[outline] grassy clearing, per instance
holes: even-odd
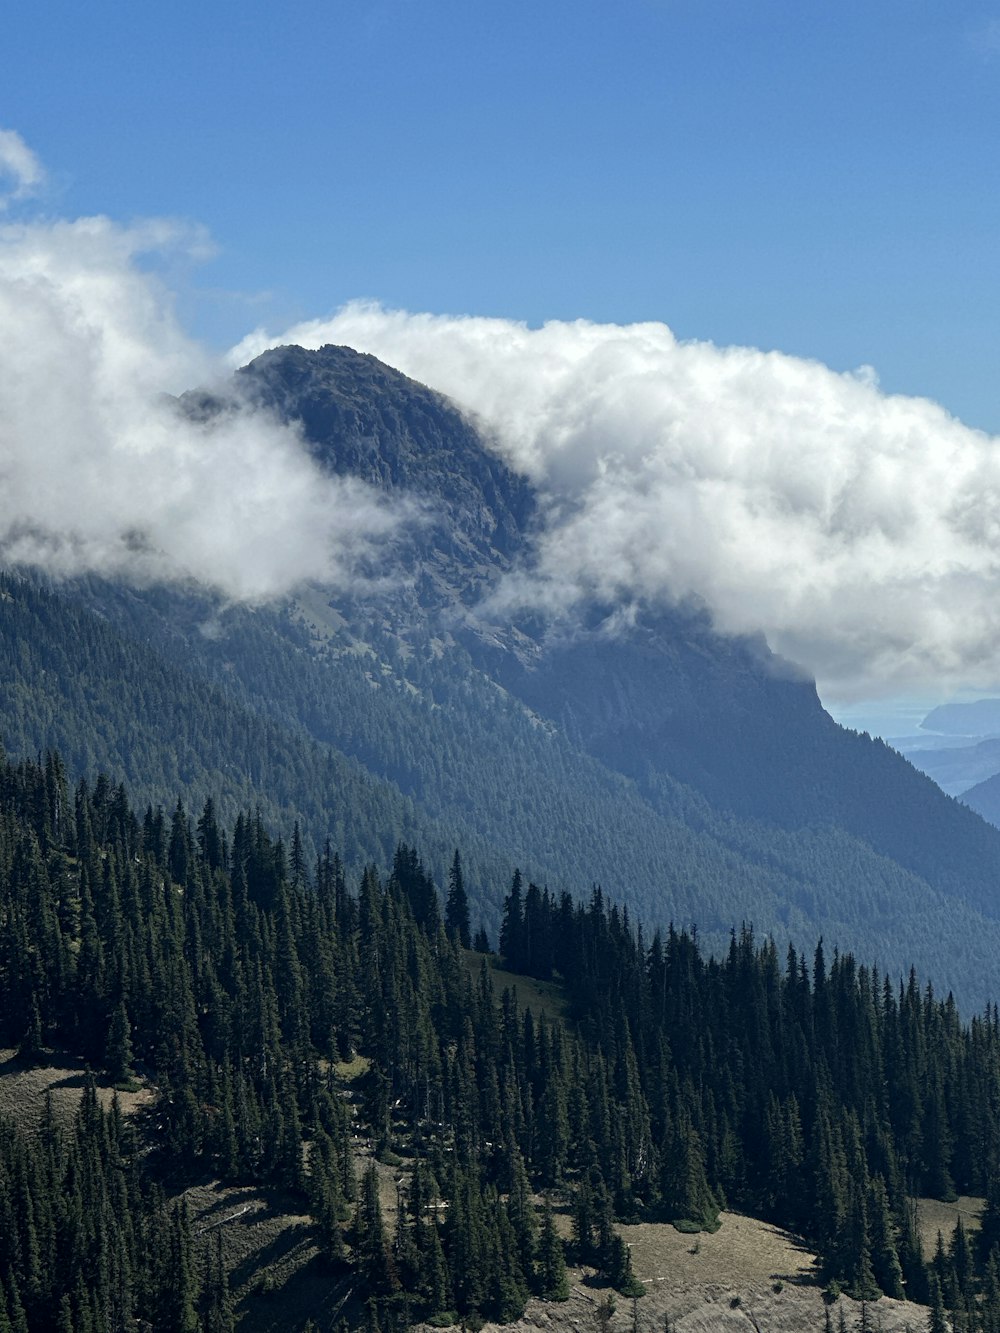
[[[635,1301],[614,1295],[615,1310],[609,1325],[611,1333],[663,1333],[667,1318],[673,1333],[816,1333],[823,1328],[825,1306],[812,1255],[792,1236],[772,1226],[736,1214],[723,1213],[721,1229],[715,1234],[683,1235],[667,1224],[646,1224],[620,1228],[632,1251],[633,1267],[646,1285],[647,1295]],[[509,1327],[510,1333],[546,1330],[550,1333],[599,1333],[598,1309],[607,1295],[607,1289],[591,1285],[591,1273],[575,1269],[569,1272],[571,1295],[566,1304],[554,1305],[531,1301],[522,1321]],[[927,1326],[927,1308],[883,1298],[867,1307],[868,1326],[883,1333],[921,1333]],[[861,1327],[862,1312],[860,1304],[845,1298],[830,1312],[836,1329],[842,1304],[845,1327],[853,1332]]]
[[[938,1231],[944,1238],[946,1247],[960,1216],[967,1231],[972,1232],[978,1231],[985,1202],[984,1198],[972,1196],[960,1196],[955,1202],[947,1203],[928,1198],[917,1199],[918,1227],[924,1259],[930,1259],[935,1251]]]
[[[83,1062],[63,1052],[51,1052],[50,1061],[44,1065],[26,1066],[21,1063],[13,1049],[0,1049],[0,1114],[10,1118],[23,1128],[35,1128],[41,1118],[47,1093],[51,1095],[54,1114],[60,1123],[67,1125],[71,1122],[79,1106],[85,1082],[85,1067]],[[135,1088],[117,1093],[123,1114],[130,1115],[153,1101],[153,1092],[138,1083]],[[105,1109],[109,1108],[116,1091],[111,1084],[95,1073],[99,1100]]]
[[[565,1018],[566,1000],[562,986],[557,982],[546,982],[508,972],[501,968],[495,955],[488,955],[488,962],[492,981],[498,1001],[506,989],[513,989],[520,1010],[530,1009],[535,1017],[545,1016],[549,1021],[560,1022]],[[484,956],[472,950],[462,950],[462,956],[464,965],[474,984],[478,982]]]
[[[370,1068],[371,1062],[368,1057],[356,1054],[351,1061],[339,1061],[333,1067],[334,1074],[344,1083],[351,1083],[362,1077]]]

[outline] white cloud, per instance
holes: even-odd
[[[6,207],[9,202],[26,198],[34,194],[44,181],[45,174],[40,162],[16,131],[0,129],[0,210]]]
[[[232,414],[202,426],[179,414],[162,395],[203,384],[220,370],[184,334],[174,318],[170,294],[140,266],[152,254],[201,251],[202,233],[162,220],[127,228],[101,217],[0,227],[0,557],[6,563],[35,563],[56,574],[94,571],[139,580],[196,579],[234,598],[263,599],[284,593],[305,579],[341,584],[354,578],[358,562],[396,521],[381,497],[360,482],[333,480],[318,471],[294,432],[262,414]]]
[[[824,694],[843,699],[916,689],[983,684],[1000,676],[1000,441],[965,426],[929,400],[885,395],[869,367],[849,375],[782,354],[677,341],[665,325],[603,326],[586,323],[550,323],[539,329],[501,320],[412,314],[352,303],[331,319],[299,325],[276,340],[253,334],[231,356],[240,362],[273,342],[348,343],[447,393],[480,419],[505,457],[544,488],[549,504],[536,571],[507,593],[563,610],[589,594],[615,599],[701,597],[724,631],[765,630],[774,646],[815,673]]]

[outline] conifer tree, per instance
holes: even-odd
[[[853,1179],[851,1183],[846,1223],[840,1243],[838,1257],[838,1276],[848,1293],[858,1300],[875,1298],[880,1292],[873,1272],[871,1237],[869,1226],[867,1204],[863,1185]]]
[[[521,1273],[526,1281],[531,1283],[533,1279],[537,1242],[537,1223],[531,1197],[528,1179],[523,1158],[516,1144],[511,1143],[509,1148],[511,1179],[506,1208],[512,1231],[518,1265]]]
[[[178,798],[172,818],[167,857],[170,874],[174,882],[182,886],[187,883],[192,848],[189,822],[182,801]]]
[[[423,1262],[421,1268],[422,1291],[428,1311],[432,1313],[440,1313],[450,1308],[451,1298],[448,1268],[437,1224],[433,1220],[428,1227],[426,1240],[423,1251]]]
[[[75,1333],[71,1298],[69,1292],[64,1292],[60,1300],[57,1329],[57,1333]],[[9,1333],[10,1325],[4,1316],[0,1315],[0,1333],[4,1333],[6,1325],[6,1333]]]
[[[331,1138],[322,1128],[314,1136],[310,1158],[309,1192],[312,1214],[316,1220],[326,1254],[334,1263],[342,1261],[344,1250],[341,1223],[345,1218],[347,1211],[340,1180],[340,1168]]]
[[[29,1003],[28,1021],[18,1048],[18,1058],[25,1064],[36,1064],[41,1062],[44,1052],[44,1044],[42,1018],[37,996],[32,994]]]
[[[182,1201],[171,1210],[168,1234],[168,1247],[163,1257],[160,1288],[155,1309],[156,1327],[166,1333],[198,1333],[198,1316],[196,1308],[197,1286],[193,1273],[191,1253],[190,1223],[186,1201]]]
[[[498,1322],[505,1323],[516,1321],[524,1311],[528,1294],[528,1287],[518,1255],[517,1243],[507,1209],[495,1206],[490,1211],[495,1227],[495,1232],[488,1247],[488,1253],[492,1261],[491,1266],[489,1307],[492,1315]]]
[[[447,1259],[457,1306],[462,1313],[481,1311],[486,1301],[489,1288],[491,1262],[495,1256],[490,1254],[486,1233],[486,1222],[478,1173],[474,1167],[465,1168],[455,1165],[451,1174],[445,1231]]]
[[[717,1230],[719,1225],[719,1205],[708,1183],[700,1136],[688,1116],[683,1114],[675,1123],[662,1153],[661,1190],[663,1214],[667,1219],[690,1230]]]
[[[468,897],[465,888],[459,852],[456,848],[449,873],[449,887],[446,905],[445,923],[448,934],[456,937],[463,948],[470,948],[470,925]]]
[[[585,1179],[580,1181],[574,1193],[573,1200],[571,1226],[572,1258],[577,1266],[593,1264],[595,1255],[594,1228],[596,1220],[593,1195],[588,1181]]]
[[[566,1269],[564,1246],[556,1230],[550,1201],[546,1195],[544,1203],[542,1224],[539,1239],[536,1286],[537,1294],[546,1300],[560,1302],[567,1300],[570,1295]]]
[[[363,1178],[356,1211],[354,1229],[354,1243],[359,1271],[368,1290],[379,1296],[386,1296],[399,1289],[399,1282],[387,1243],[379,1197],[378,1176],[374,1163],[370,1163]]]
[[[875,1176],[869,1188],[867,1213],[869,1220],[871,1243],[871,1263],[874,1280],[883,1293],[896,1299],[903,1299],[903,1275],[896,1245],[895,1233],[884,1183],[881,1176]]]
[[[523,952],[523,926],[522,879],[520,869],[514,871],[511,890],[505,902],[498,946],[500,954],[510,968],[517,970],[521,964]]]
[[[987,1180],[985,1205],[980,1220],[980,1228],[976,1238],[976,1245],[981,1263],[985,1263],[991,1254],[1000,1243],[1000,1175],[992,1171]]]
[[[477,953],[487,954],[491,952],[490,942],[488,933],[484,925],[480,924],[475,936],[472,947]]]
[[[228,1276],[223,1261],[221,1233],[217,1232],[204,1274],[200,1304],[201,1333],[235,1333],[235,1316],[230,1293]]]
[[[211,871],[222,866],[222,839],[216,817],[215,804],[211,797],[207,797],[197,824],[197,839],[199,854]]]
[[[930,1309],[927,1325],[927,1333],[951,1333],[945,1314],[945,1308],[939,1279],[937,1273],[932,1270],[929,1281],[930,1285]]]
[[[289,872],[291,888],[297,890],[307,885],[308,873],[303,847],[301,831],[299,821],[296,820],[293,827],[292,843],[289,858]]]
[[[130,1023],[124,1001],[120,1001],[116,1009],[109,1027],[105,1055],[105,1067],[113,1084],[125,1084],[133,1078],[134,1072],[132,1068],[133,1052],[130,1034]]]

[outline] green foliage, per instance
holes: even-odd
[[[445,924],[449,934],[456,936],[461,947],[468,949],[471,943],[468,895],[465,890],[459,850],[456,848],[449,874],[449,884],[445,916]]]
[[[536,1287],[538,1293],[545,1301],[562,1302],[569,1298],[569,1287],[566,1269],[564,1246],[556,1231],[551,1206],[546,1197],[539,1241]]]
[[[690,1119],[683,1119],[677,1124],[671,1126],[663,1153],[664,1164],[661,1179],[661,1210],[680,1232],[716,1231],[719,1226],[719,1205],[708,1183],[700,1136]]]
[[[557,1185],[572,1192],[572,1257],[625,1297],[641,1295],[619,1227],[632,1217],[665,1220],[691,1232],[718,1227],[721,1202],[796,1228],[817,1250],[828,1283],[865,1299],[924,1290],[948,1309],[1000,1311],[995,1185],[1000,1169],[1000,1020],[995,1009],[963,1026],[953,1003],[910,981],[897,987],[845,954],[779,961],[774,945],[741,931],[723,959],[706,959],[692,935],[672,930],[646,939],[598,889],[581,903],[517,881],[506,913],[508,961],[561,981],[566,1018],[524,1009],[511,985],[498,996],[489,964],[469,973],[458,940],[434,909],[420,855],[398,843],[388,876],[369,866],[352,894],[341,861],[327,848],[308,871],[297,849],[270,834],[259,812],[241,814],[225,833],[207,802],[195,820],[182,804],[137,815],[121,789],[102,776],[70,792],[61,760],[0,764],[0,1039],[12,1045],[31,1033],[102,1068],[110,1080],[140,1072],[156,1099],[140,1140],[115,1106],[103,1113],[90,1079],[71,1136],[47,1113],[36,1138],[0,1124],[0,1279],[10,1325],[104,1327],[119,1315],[171,1329],[230,1329],[235,1312],[220,1251],[194,1235],[184,1205],[168,1205],[159,1190],[210,1176],[290,1190],[313,1216],[316,1239],[331,1269],[348,1269],[375,1327],[393,1329],[424,1316],[509,1321],[519,1317],[530,1294],[566,1299],[566,1256],[547,1202],[538,1214],[532,1196]],[[915,1244],[905,1181],[989,1194],[982,1242],[974,1246],[961,1226],[925,1271]],[[388,1162],[399,1206],[395,1226],[386,1227],[379,1182]],[[354,1178],[355,1135],[382,1155]]]

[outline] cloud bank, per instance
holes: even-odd
[[[356,302],[329,319],[295,326],[277,338],[253,334],[231,354],[238,363],[277,342],[349,344],[448,394],[479,420],[501,454],[540,485],[548,500],[536,569],[506,589],[509,597],[563,612],[590,595],[619,600],[701,598],[723,631],[765,631],[774,647],[815,673],[824,697],[843,701],[911,690],[984,686],[1000,678],[1000,441],[964,426],[931,401],[882,394],[870,369],[841,375],[817,363],[771,352],[678,342],[665,325],[602,326],[584,322],[550,323],[537,330],[504,320],[410,314]]]
[[[966,427],[931,401],[884,395],[868,370],[846,375],[779,353],[678,342],[663,324],[550,323],[537,330],[505,320],[412,314],[354,302],[328,320],[302,324],[276,337],[253,333],[227,358],[230,369],[277,342],[349,344],[448,394],[478,421],[495,450],[537,483],[545,500],[535,566],[507,581],[505,600],[565,615],[590,596],[621,604],[698,597],[724,631],[765,631],[773,646],[814,673],[825,696],[842,701],[923,689],[996,688],[1000,674],[1000,441]],[[209,423],[192,422],[163,395],[210,382],[223,372],[179,327],[170,293],[151,272],[150,258],[203,253],[206,238],[195,228],[160,219],[126,227],[101,217],[71,221],[46,219],[0,225],[0,562],[37,564],[55,575],[94,572],[141,581],[194,579],[238,600],[275,598],[307,580],[354,586],[402,518],[365,484],[321,475],[294,432],[260,413],[229,413]],[[0,129],[0,211],[44,186],[43,167],[17,133]]]
[[[40,221],[0,227],[0,561],[38,565],[54,575],[94,572],[137,580],[197,580],[234,599],[267,600],[307,579],[339,584],[355,579],[358,566],[392,530],[396,517],[376,493],[359,482],[331,479],[317,471],[294,432],[261,414],[236,413],[204,425],[189,420],[163,395],[203,384],[220,370],[183,332],[174,318],[170,295],[144,267],[151,255],[199,252],[205,239],[194,229],[159,220],[125,228],[101,217],[71,221]],[[15,134],[0,133],[0,169],[24,191],[36,180],[32,159]]]

